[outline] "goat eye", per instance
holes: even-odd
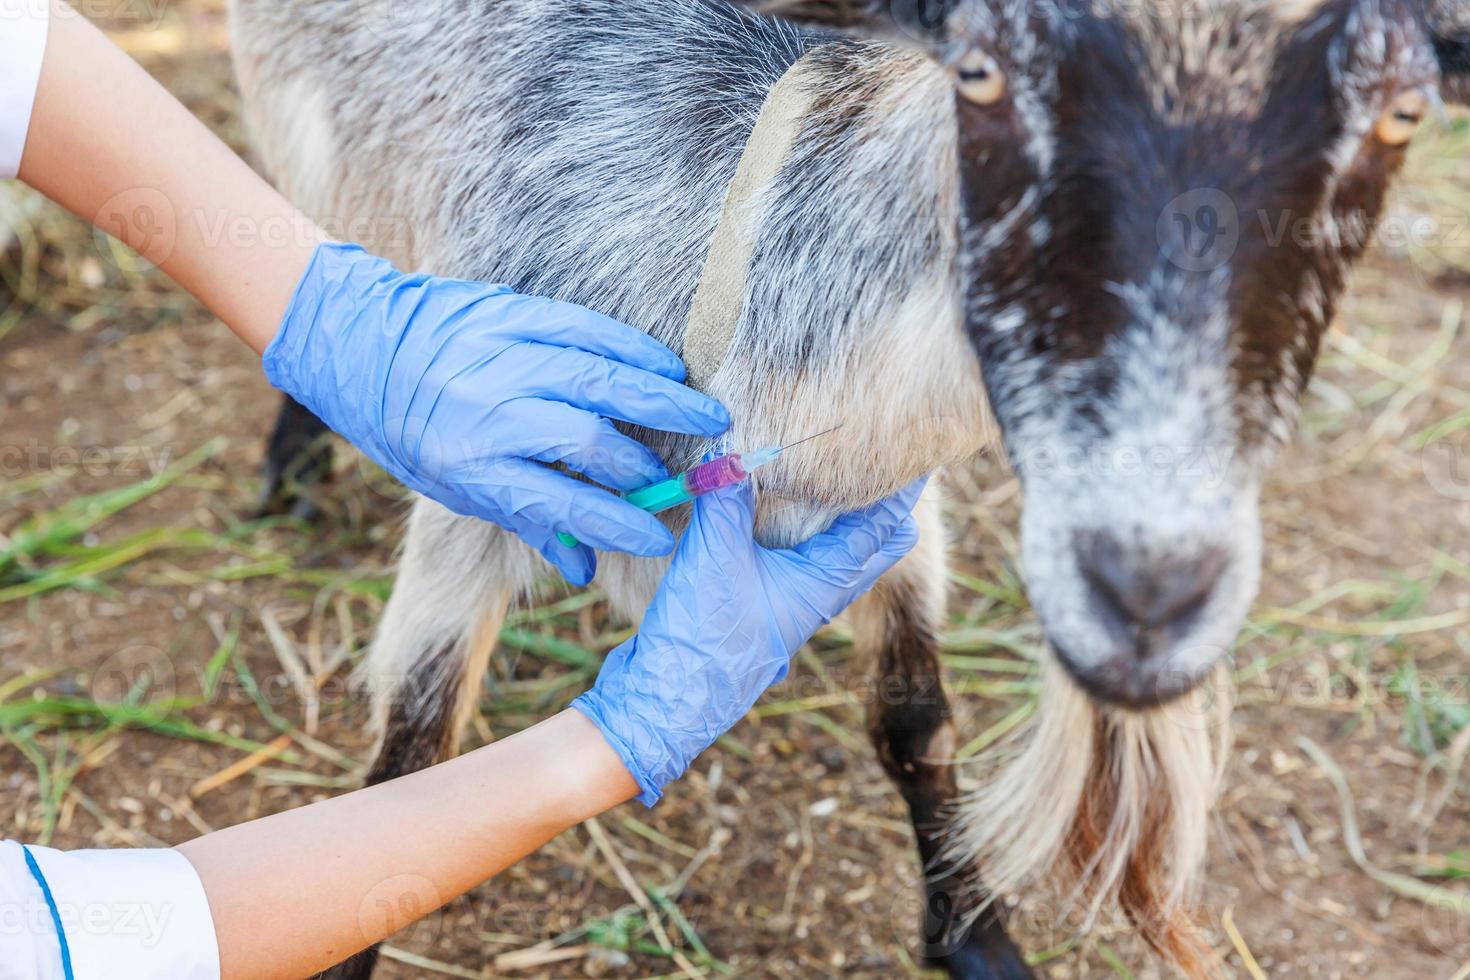
[[[996,60],[988,54],[979,50],[970,50],[951,67],[957,89],[963,98],[980,105],[994,105],[1003,98],[1007,90],[1006,75]]]
[[[1430,109],[1430,100],[1423,91],[1415,90],[1400,95],[1392,102],[1377,124],[1376,133],[1381,142],[1390,146],[1404,146],[1411,142],[1420,129]]]

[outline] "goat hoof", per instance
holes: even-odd
[[[263,480],[263,488],[254,510],[254,516],[258,518],[284,515],[312,524],[317,523],[325,513],[311,492],[317,487],[304,488],[300,482],[286,479],[272,467],[267,467]]]
[[[1034,980],[1035,975],[1019,951],[1007,940],[1007,948],[998,948],[994,945],[979,941],[969,942],[938,957],[926,957],[927,964],[934,968],[944,970],[953,980]]]
[[[953,980],[1034,980],[1034,974],[1019,949],[1007,934],[1003,923],[993,908],[971,918],[960,913],[954,890],[945,883],[929,883],[922,932],[923,958],[928,966],[945,971]]]
[[[334,455],[330,430],[304,407],[288,398],[283,400],[280,412],[266,448],[263,470],[263,488],[256,510],[257,516],[287,515],[313,523],[324,513],[313,492],[329,479],[332,472]]]
[[[262,473],[262,488],[255,511],[257,517],[285,515],[315,524],[325,513],[317,495],[330,476],[333,462],[333,450],[330,444],[320,440],[311,444],[292,448],[285,452],[279,451],[280,447],[273,445],[269,448]]]

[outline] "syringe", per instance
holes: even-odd
[[[773,446],[742,453],[732,453],[717,457],[667,479],[627,493],[622,499],[651,514],[656,514],[688,502],[699,496],[742,482],[757,470],[777,460],[785,451],[836,430],[838,426],[782,446]],[[573,535],[563,532],[557,535],[559,541],[568,547],[577,547],[580,543]]]

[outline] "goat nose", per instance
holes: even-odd
[[[1111,534],[1096,533],[1079,536],[1077,547],[1080,570],[1097,603],[1116,627],[1131,638],[1138,656],[1147,657],[1154,646],[1149,636],[1158,631],[1180,632],[1187,628],[1207,602],[1229,562],[1229,552],[1218,547],[1203,548],[1190,555],[1145,556],[1120,544]]]

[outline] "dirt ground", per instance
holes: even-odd
[[[0,213],[18,232],[0,262],[0,834],[64,846],[160,846],[355,786],[368,745],[364,710],[345,678],[384,603],[403,504],[398,492],[343,452],[321,525],[254,517],[262,442],[277,404],[249,353],[167,281],[69,218],[13,187],[0,200]],[[1232,975],[1466,979],[1470,974],[1470,920],[1444,901],[1470,892],[1470,801],[1462,765],[1470,746],[1470,321],[1462,305],[1470,293],[1470,126],[1462,119],[1421,146],[1389,224],[1423,232],[1385,241],[1359,276],[1307,401],[1303,431],[1266,491],[1267,560],[1263,596],[1237,651],[1237,738],[1212,843],[1212,867],[1200,910]],[[898,977],[915,975],[919,869],[904,811],[864,740],[858,671],[837,628],[801,655],[794,685],[775,691],[652,812],[631,804],[560,837],[538,855],[393,940],[380,977],[588,976]],[[1039,639],[1016,577],[1017,487],[1000,462],[985,457],[950,477],[956,565],[948,664],[963,743],[1000,734],[1033,693],[1023,652]],[[592,679],[596,658],[623,636],[595,600],[548,587],[543,600],[508,626],[468,743],[501,737],[559,709]],[[224,11],[216,0],[110,10],[113,34],[238,149],[247,151],[230,81]],[[1154,971],[1125,937],[1076,938],[1023,920],[1024,943],[1050,977],[1145,976]]]

